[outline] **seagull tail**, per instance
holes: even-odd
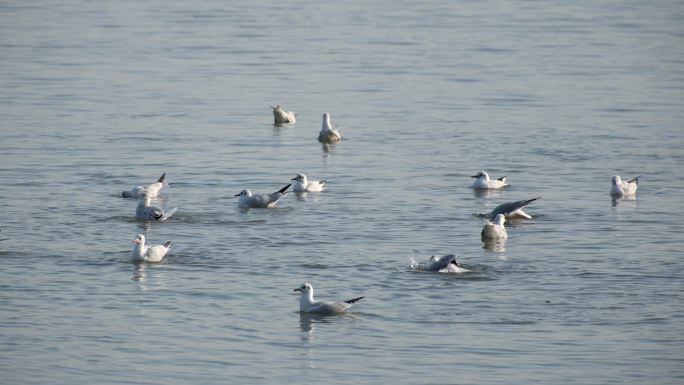
[[[506,176],[504,176],[497,179],[498,180],[505,183]]]
[[[352,304],[361,300],[365,298],[365,296],[361,296],[356,298],[344,301],[344,302],[348,304]]]
[[[169,248],[172,243],[172,241],[168,241],[164,243],[164,247],[167,248]]]
[[[157,183],[163,183],[166,175],[166,173],[163,173],[159,179],[158,178]]]
[[[637,176],[627,181],[627,183],[630,183],[635,182],[638,186],[638,179],[642,176],[640,175],[638,176]]]

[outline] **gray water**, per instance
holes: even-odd
[[[267,384],[278,383],[477,384],[681,384],[684,380],[683,229],[684,149],[684,4],[680,1],[479,1],[225,2],[122,1],[3,2],[0,7],[0,384]],[[507,243],[491,249],[480,242],[481,214],[502,202],[543,196],[526,210],[536,218],[511,224]],[[328,190],[321,194],[287,195],[274,210],[239,210],[234,195],[245,187],[257,192],[275,192],[299,172],[328,180]],[[122,190],[154,181],[164,171],[168,177],[161,203],[180,210],[165,223],[144,223],[134,220],[136,202],[118,197]],[[311,281],[319,298],[340,300],[365,295],[346,317],[300,317],[294,287]],[[130,264],[132,240],[138,232],[156,245],[172,239],[172,249],[162,264]],[[408,262],[453,252],[472,274],[441,274],[412,271]],[[507,190],[480,195],[469,188],[470,176],[482,169],[511,181]],[[612,175],[641,176],[637,199],[612,201],[608,194]],[[322,113],[329,112],[345,139],[327,152],[316,140]],[[279,104],[298,113],[296,125],[274,128],[269,106]]]

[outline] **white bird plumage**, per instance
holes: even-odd
[[[137,186],[127,191],[122,191],[122,197],[127,198],[140,199],[146,194],[153,198],[157,197],[164,185],[164,180],[167,173],[163,173],[159,179],[155,182],[146,186]]]
[[[532,219],[532,216],[524,212],[522,209],[531,203],[542,198],[540,197],[530,199],[512,202],[503,203],[492,210],[489,216],[493,219],[499,214],[503,214],[507,218],[512,219],[519,218]]]
[[[288,124],[292,124],[296,122],[296,114],[292,111],[287,111],[283,110],[281,106],[277,105],[276,107],[270,107],[273,109],[274,121],[274,125]]]
[[[327,144],[335,143],[341,140],[342,138],[339,132],[333,128],[332,124],[330,120],[330,113],[324,113],[323,116],[322,127],[318,137],[318,141],[322,143],[329,143]]]
[[[241,208],[274,208],[280,199],[285,196],[287,190],[291,185],[289,184],[279,190],[270,194],[253,194],[249,189],[244,189],[239,193],[234,195],[237,197],[239,196],[238,205]]]
[[[353,306],[353,304],[364,298],[363,296],[340,302],[324,301],[315,301],[313,294],[313,288],[311,284],[307,282],[308,283],[302,283],[299,287],[293,290],[300,292],[300,312],[307,313],[313,313],[323,315],[330,315],[343,313]]]
[[[325,180],[318,181],[308,180],[305,174],[299,173],[292,179],[290,179],[296,182],[293,185],[293,191],[298,192],[321,192],[324,190]]]
[[[499,240],[507,240],[507,232],[504,225],[505,221],[505,214],[497,214],[493,222],[489,222],[486,224],[484,226],[481,233],[481,239],[485,242]]]
[[[610,194],[613,198],[618,198],[636,195],[636,193],[638,186],[638,180],[640,176],[635,177],[627,181],[623,181],[620,176],[614,175],[612,178],[612,184]]]
[[[506,183],[506,177],[501,177],[497,179],[492,180],[487,172],[483,170],[477,174],[470,177],[472,178],[476,178],[475,182],[470,186],[475,189],[499,189],[510,185]]]
[[[168,211],[164,211],[161,207],[151,205],[151,199],[149,195],[145,194],[140,200],[136,209],[136,218],[140,220],[151,221],[163,221],[167,219],[177,210],[177,206]]]
[[[172,242],[168,241],[163,245],[146,245],[146,240],[144,235],[138,234],[134,240],[132,241],[135,245],[133,249],[131,261],[136,262],[160,262],[168,252]]]

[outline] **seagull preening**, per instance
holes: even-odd
[[[335,143],[341,140],[342,138],[339,132],[333,128],[330,119],[330,113],[324,113],[323,118],[322,127],[318,137],[318,141],[322,143],[329,143],[327,144]]]
[[[313,296],[313,286],[309,283],[303,283],[301,286],[293,290],[300,292],[300,312],[307,313],[311,313],[323,315],[331,315],[343,313],[354,305],[353,304],[366,297],[363,296],[340,302],[324,301],[316,301]]]
[[[507,232],[504,226],[505,220],[504,214],[498,214],[495,218],[493,222],[489,222],[486,224],[484,226],[481,233],[481,240],[484,242],[500,240],[507,240]]]
[[[251,190],[245,189],[234,195],[240,197],[238,201],[238,206],[241,208],[271,208],[275,207],[278,201],[286,194],[286,190],[292,185],[289,184],[279,190],[270,194],[252,194]]]
[[[141,198],[136,209],[136,218],[140,220],[151,221],[163,221],[167,219],[173,215],[176,211],[178,207],[175,207],[170,210],[165,212],[161,207],[151,205],[151,199],[148,194],[144,194],[142,200]]]
[[[638,184],[638,180],[640,176],[635,177],[627,181],[623,181],[620,176],[616,175],[612,177],[612,185],[610,195],[615,198],[619,198],[623,197],[636,195]]]
[[[506,177],[501,177],[497,179],[491,180],[489,174],[485,171],[481,171],[477,174],[470,177],[472,178],[476,178],[475,182],[470,186],[475,189],[499,189],[510,185],[506,183]]]
[[[294,177],[290,180],[296,181],[293,186],[293,191],[298,192],[321,192],[324,190],[325,180],[317,181],[309,181],[305,174],[299,173]]]
[[[536,200],[541,199],[541,197],[538,197],[530,199],[513,202],[508,202],[500,205],[495,208],[490,214],[490,218],[496,218],[497,215],[502,214],[507,218],[511,219],[522,218],[528,219],[532,219],[532,217],[524,212],[522,209],[531,203]]]
[[[280,105],[275,106],[277,107],[270,107],[273,109],[274,121],[274,125],[278,125],[292,123],[296,123],[296,116],[294,112],[290,111],[286,111],[282,109]]]
[[[143,234],[138,234],[134,240],[132,241],[135,245],[133,249],[131,261],[136,262],[160,262],[170,249],[171,241],[167,241],[164,245],[146,245],[146,240]]]
[[[127,198],[140,199],[146,194],[153,198],[157,197],[160,191],[163,187],[166,174],[167,173],[163,173],[159,179],[155,182],[149,185],[145,186],[137,186],[127,191],[122,191],[122,197]]]
[[[411,268],[417,268],[420,270],[437,272],[444,273],[460,273],[471,272],[456,261],[456,256],[453,254],[449,254],[442,256],[435,255],[431,256],[427,262],[423,264],[419,264],[411,257]]]

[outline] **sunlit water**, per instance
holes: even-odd
[[[0,4],[0,259],[0,382],[4,384],[246,384],[265,383],[500,384],[680,384],[684,380],[683,233],[684,98],[684,5],[677,1],[538,2],[534,1],[376,2],[122,2],[118,1],[41,3],[20,1]],[[272,210],[238,210],[234,195],[246,187],[255,192],[275,192],[299,172],[329,182],[323,194],[288,195]],[[180,208],[166,223],[135,222],[135,202],[119,198],[121,191],[156,179],[166,171],[168,184],[159,203]],[[526,210],[536,218],[509,224],[506,244],[483,245],[479,216],[503,202],[543,196]],[[315,285],[317,297],[339,300],[366,295],[347,317],[300,317],[294,288],[306,280]],[[134,265],[128,261],[137,232],[156,245],[172,239],[172,251],[162,264]],[[423,263],[431,254],[455,253],[471,274],[441,274],[410,270],[410,258]],[[611,175],[642,176],[637,199],[613,202],[608,195]],[[504,191],[477,193],[467,187],[482,168],[496,177],[506,175],[511,186]],[[345,139],[327,152],[316,140],[323,112],[328,112]],[[296,125],[273,127],[270,106],[279,104],[298,113]]]

